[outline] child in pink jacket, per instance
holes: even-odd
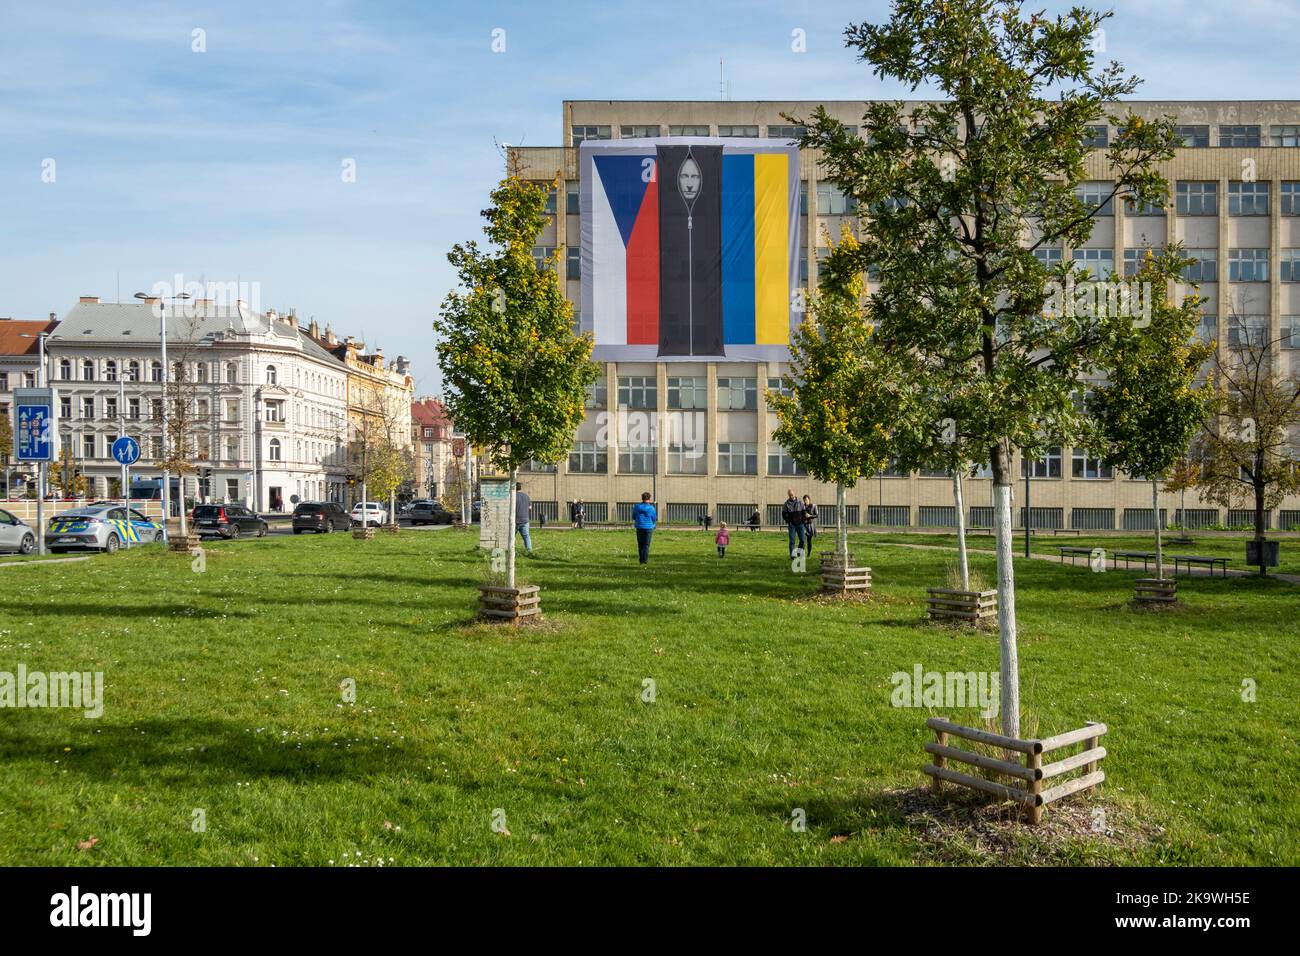
[[[720,523],[719,529],[715,538],[715,542],[717,546],[718,555],[720,558],[725,557],[725,550],[729,543],[729,532],[726,523]]]

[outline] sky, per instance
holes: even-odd
[[[565,3],[319,2],[75,2],[0,0],[0,315],[30,320],[65,314],[83,294],[125,300],[164,281],[242,283],[261,307],[289,311],[412,361],[419,394],[438,394],[433,321],[454,277],[445,257],[452,243],[480,237],[486,194],[505,171],[499,144],[561,145],[564,99],[718,99],[720,59],[724,59],[731,100],[900,98],[908,92],[880,81],[842,43],[846,24],[888,19],[887,1],[770,3],[754,0]],[[1287,0],[1114,0],[1105,53],[1144,79],[1142,99],[1292,99],[1300,96],[1294,47],[1300,4]],[[795,52],[794,30],[803,30],[805,50]],[[1044,1],[1037,6],[1053,12],[1068,5]]]

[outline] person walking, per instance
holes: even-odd
[[[803,497],[804,528],[807,552],[811,553],[813,545],[813,540],[817,532],[818,508],[806,493]]]
[[[523,492],[521,483],[517,482],[515,490],[515,511],[514,516],[516,532],[522,535],[527,554],[531,556],[533,552],[530,535],[530,518],[531,500],[529,496]]]
[[[637,539],[639,563],[643,565],[647,564],[653,532],[657,524],[657,510],[651,502],[652,497],[650,492],[644,492],[641,497],[641,502],[635,505],[633,509],[633,520]]]
[[[751,532],[755,532],[759,531],[761,523],[761,515],[757,507],[752,513],[748,522]]]
[[[585,516],[585,507],[582,499],[577,499],[574,504],[573,512],[575,527],[579,529],[583,529]]]
[[[719,558],[725,557],[725,551],[729,543],[729,532],[725,522],[721,522],[717,533],[715,537],[715,541]]]
[[[783,506],[782,514],[788,530],[788,546],[791,558],[793,557],[797,539],[800,550],[805,549],[804,509],[802,502],[797,498],[793,490],[789,488],[787,499]]]

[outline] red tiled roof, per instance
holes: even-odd
[[[39,349],[37,334],[52,330],[58,325],[58,321],[40,320],[36,321],[5,319],[0,321],[0,355],[17,355],[36,354]],[[31,337],[24,337],[24,333]]]
[[[413,423],[421,427],[442,425],[449,426],[451,422],[445,406],[440,402],[434,399],[412,402],[411,407],[411,414]]]

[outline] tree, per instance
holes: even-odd
[[[0,462],[7,466],[13,451],[13,434],[12,425],[8,414],[0,415]]]
[[[819,108],[808,123],[802,146],[819,149],[829,178],[873,217],[860,250],[860,269],[877,268],[881,282],[869,301],[869,313],[885,346],[921,355],[931,395],[968,394],[971,414],[961,420],[962,431],[988,457],[993,475],[1000,633],[1002,727],[1009,737],[1019,733],[1019,688],[1011,530],[1012,465],[1015,452],[1039,455],[1047,435],[1068,437],[1080,427],[1070,395],[1082,373],[1092,370],[1121,323],[1093,315],[1044,316],[1050,282],[1073,280],[1076,267],[1068,261],[1052,270],[1035,252],[1085,243],[1096,216],[1118,197],[1162,205],[1168,188],[1156,164],[1174,155],[1173,124],[1107,114],[1106,105],[1130,95],[1139,83],[1117,65],[1095,66],[1093,38],[1108,15],[1076,7],[1062,16],[1025,15],[1016,0],[895,0],[889,23],[848,26],[846,40],[881,78],[932,91],[943,99],[906,109],[902,103],[869,103],[858,136]],[[1080,195],[1075,189],[1087,179],[1087,127],[1106,121],[1118,129],[1107,154],[1114,180],[1100,195]]]
[[[1187,538],[1185,498],[1186,491],[1197,487],[1200,478],[1201,466],[1198,460],[1189,456],[1179,457],[1171,468],[1164,485],[1165,492],[1179,494],[1179,530],[1182,537]]]
[[[1131,475],[1147,477],[1151,484],[1157,579],[1163,579],[1163,556],[1158,494],[1160,478],[1177,464],[1202,426],[1213,399],[1212,388],[1197,386],[1197,377],[1214,347],[1195,338],[1202,301],[1195,295],[1186,296],[1180,305],[1173,305],[1168,294],[1169,285],[1190,262],[1174,247],[1157,256],[1149,251],[1137,277],[1148,292],[1149,323],[1132,335],[1120,338],[1106,364],[1107,381],[1095,387],[1084,403],[1096,426],[1096,438],[1088,448]]]
[[[186,477],[196,472],[195,462],[200,451],[199,426],[210,426],[210,422],[200,418],[198,412],[199,384],[194,370],[199,362],[201,312],[188,310],[187,320],[179,334],[170,337],[172,370],[163,387],[163,400],[166,404],[167,414],[162,456],[156,462],[165,473],[177,475],[180,490],[179,519],[182,540],[188,538],[188,518],[185,497]],[[161,299],[156,308],[163,309]]]
[[[858,303],[863,289],[860,273],[836,273],[841,262],[852,264],[857,241],[847,233],[822,266],[824,273],[819,292],[811,297],[808,314],[792,337],[790,371],[782,377],[783,393],[767,393],[768,404],[780,421],[773,436],[816,480],[837,485],[837,549],[842,567],[848,567],[845,491],[864,477],[871,477],[888,465],[893,434],[905,431],[912,400],[907,388],[906,355],[890,355],[879,347]]]
[[[540,270],[531,252],[544,226],[548,189],[509,175],[491,192],[489,208],[483,211],[488,248],[481,248],[475,240],[455,245],[447,257],[458,273],[459,287],[445,297],[434,329],[441,337],[437,355],[452,418],[466,436],[466,446],[483,445],[494,465],[510,475],[512,524],[506,558],[507,587],[515,588],[514,486],[519,466],[528,460],[557,461],[567,456],[576,427],[583,421],[587,387],[598,378],[598,367],[590,361],[592,338],[574,332],[572,306],[565,298],[558,270],[560,251]]]
[[[1214,412],[1206,421],[1201,440],[1204,464],[1199,483],[1204,498],[1225,507],[1250,504],[1254,511],[1254,536],[1259,545],[1259,573],[1268,574],[1263,545],[1266,539],[1267,511],[1300,489],[1300,446],[1295,437],[1300,430],[1300,383],[1285,375],[1280,362],[1274,362],[1275,350],[1283,345],[1282,341],[1270,342],[1267,335],[1244,330],[1242,340],[1228,349],[1217,350],[1212,363],[1217,402]]]
[[[387,500],[389,504],[389,523],[396,525],[394,499],[397,491],[410,475],[410,460],[405,439],[409,434],[404,413],[409,414],[409,396],[381,382],[360,379],[354,383],[355,395],[351,420],[351,464],[361,483],[362,500]]]

